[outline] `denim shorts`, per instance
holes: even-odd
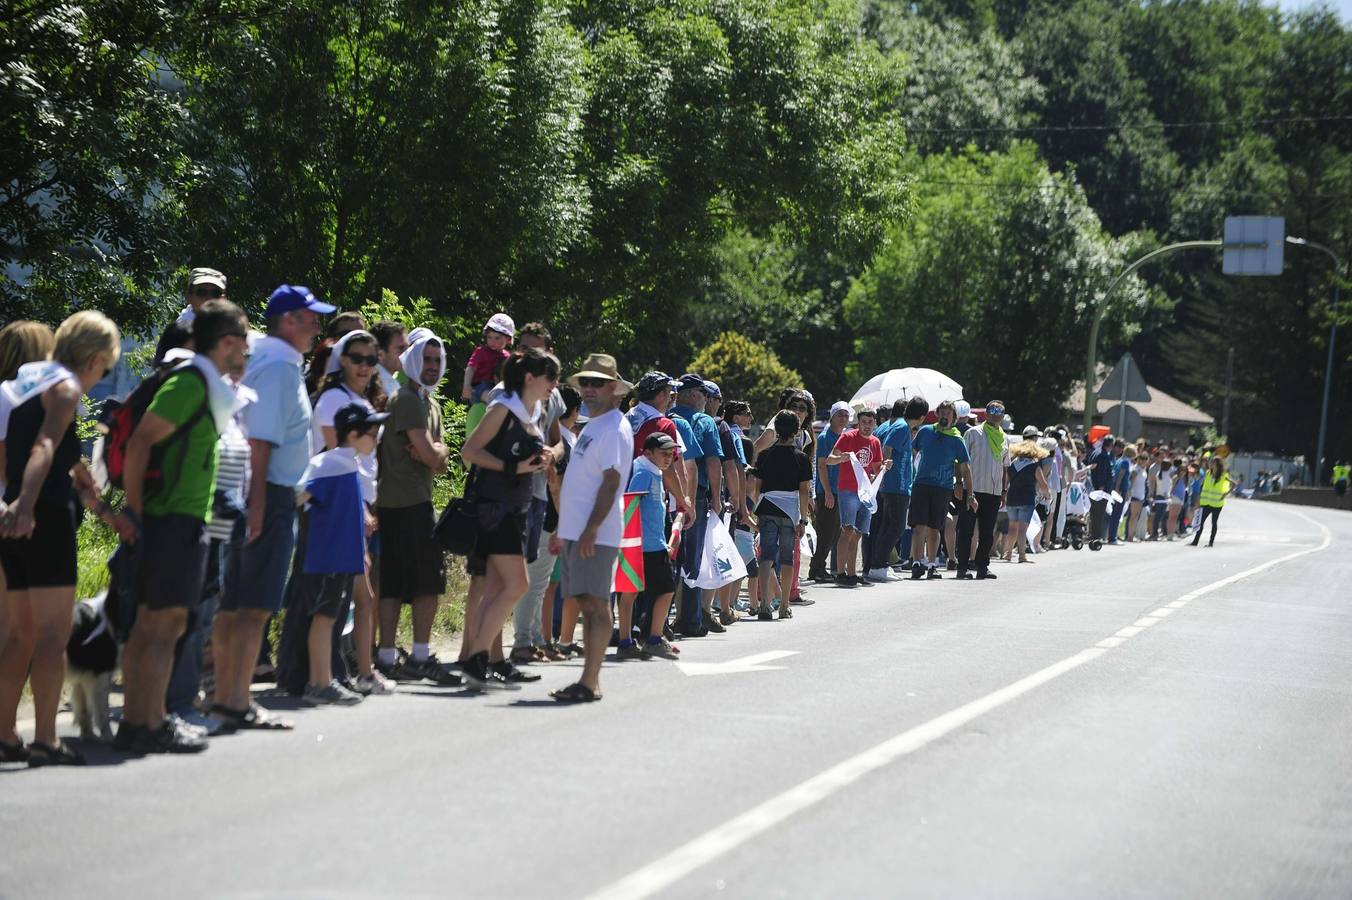
[[[768,565],[792,566],[797,537],[796,532],[796,524],[786,517],[774,515],[760,514],[758,518],[760,529],[760,542],[758,562]]]
[[[1011,523],[1019,523],[1026,524],[1030,523],[1033,515],[1034,509],[1034,505],[1022,505],[1018,506],[1007,506],[1008,520]]]
[[[228,612],[243,608],[264,610],[274,614],[280,610],[296,544],[296,521],[295,492],[293,488],[267,483],[263,523],[260,535],[251,543],[246,543],[247,515],[237,519],[227,550],[226,567],[220,610]]]
[[[869,534],[873,514],[866,504],[861,503],[856,492],[841,489],[837,493],[837,505],[840,517],[841,528],[850,527],[862,534]]]

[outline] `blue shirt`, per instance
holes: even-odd
[[[709,487],[707,469],[702,463],[708,458],[722,459],[721,441],[715,420],[706,413],[696,411],[689,407],[678,405],[671,409],[670,417],[674,419],[683,419],[689,423],[695,439],[686,458],[697,461],[698,479],[698,486],[705,489]]]
[[[825,457],[830,455],[839,436],[827,426],[816,439],[816,460],[820,460]],[[838,466],[826,466],[830,486],[834,495],[838,488]],[[816,465],[814,462],[814,481],[817,477]]]
[[[247,407],[242,416],[248,439],[266,441],[272,445],[267,472],[267,482],[294,489],[300,483],[311,457],[311,409],[303,378],[301,355],[279,339],[270,337],[259,341],[259,348],[273,341],[264,353],[255,352],[241,383],[257,392],[258,400]]]
[[[1121,496],[1128,497],[1130,493],[1130,461],[1123,455],[1115,460],[1113,468],[1113,489],[1118,491]]]
[[[914,448],[921,454],[915,471],[914,483],[930,485],[952,491],[955,479],[955,462],[967,463],[971,460],[965,443],[960,435],[946,435],[939,432],[935,425],[926,425],[919,429],[913,440]]]
[[[890,423],[886,435],[882,438],[883,448],[891,448],[892,468],[885,473],[880,488],[880,493],[909,495],[914,478],[913,439],[909,425],[903,419],[896,423]]]
[[[365,508],[356,460],[350,449],[339,448],[316,456],[305,473],[305,490],[310,494],[308,536],[303,571],[308,574],[359,574],[364,572],[365,542]]]
[[[642,547],[644,552],[666,551],[665,525],[666,509],[665,497],[661,473],[644,457],[639,457],[634,463],[628,489],[628,493],[643,493],[639,509],[642,527]]]
[[[1091,469],[1090,478],[1092,487],[1096,490],[1111,491],[1113,484],[1112,472],[1113,468],[1113,458],[1110,450],[1101,447],[1090,454],[1088,464]]]
[[[680,440],[683,445],[681,461],[698,459],[703,457],[696,444],[693,430],[687,420],[678,416],[669,416],[677,430]]]

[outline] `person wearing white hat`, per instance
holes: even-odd
[[[479,403],[498,381],[499,368],[509,356],[508,348],[515,337],[515,325],[510,316],[500,312],[490,317],[483,329],[483,343],[476,347],[469,360],[464,375],[462,390],[462,400],[472,403]],[[414,340],[410,334],[410,344]]]

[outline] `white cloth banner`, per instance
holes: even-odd
[[[717,589],[745,577],[747,572],[733,537],[719,516],[710,515],[707,521],[704,539],[703,553],[696,579],[683,578],[690,587],[705,589]]]
[[[876,514],[878,509],[877,497],[886,469],[880,470],[876,478],[870,481],[865,470],[858,460],[855,452],[849,452],[849,457],[857,487],[857,494],[861,503],[869,508],[871,514]]]
[[[1043,528],[1043,523],[1037,512],[1034,511],[1030,522],[1027,528],[1026,536],[1030,548],[1033,553],[1039,553],[1039,546],[1038,538]]]

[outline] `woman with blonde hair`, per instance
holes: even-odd
[[[26,363],[0,389],[10,410],[5,435],[5,485],[0,523],[0,561],[7,583],[7,605],[16,626],[0,650],[0,761],[28,761],[29,766],[83,764],[83,758],[57,739],[55,721],[65,674],[65,646],[70,633],[76,581],[76,494],[90,507],[103,509],[82,458],[74,420],[80,397],[106,376],[119,357],[120,335],[115,324],[99,312],[81,311],[68,318],[55,332],[52,359]],[[16,732],[17,705],[27,675],[31,680],[36,712],[35,741],[25,748]]]
[[[1034,427],[1024,431],[1024,439],[1010,449],[1009,485],[1006,506],[1009,522],[1011,549],[1005,554],[1007,560],[1013,549],[1017,549],[1020,564],[1029,562],[1026,553],[1026,535],[1038,496],[1050,493],[1042,461],[1048,457],[1048,451],[1039,445],[1040,436]]]

